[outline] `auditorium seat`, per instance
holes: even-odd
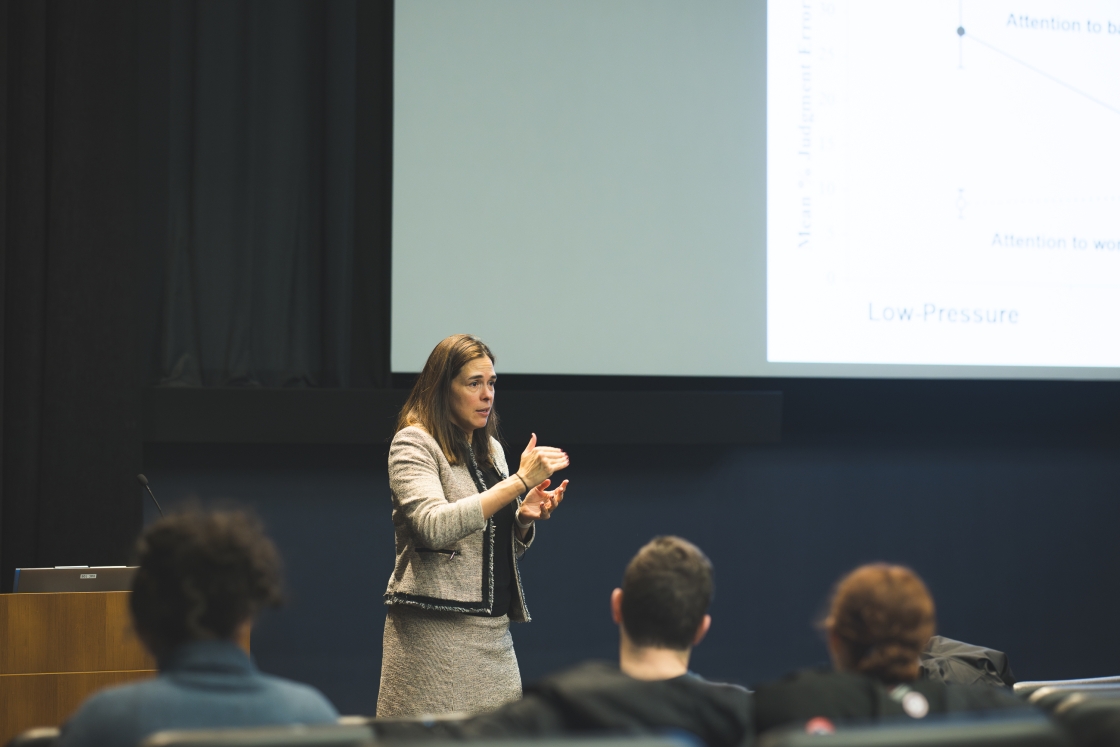
[[[141,743],[141,747],[366,747],[374,743],[374,736],[370,729],[363,725],[347,724],[310,726],[293,726],[192,730],[170,730],[155,733]]]
[[[1052,712],[1071,695],[1075,694],[1103,698],[1120,698],[1120,684],[1097,684],[1068,687],[1056,687],[1048,686],[1037,689],[1030,693],[1026,699],[1032,704],[1047,712]]]
[[[1062,696],[1050,711],[1053,720],[1059,724],[1071,738],[1074,747],[1114,747],[1120,743],[1120,696],[1105,697],[1080,691],[1066,691],[1053,691],[1052,696]]]
[[[52,747],[59,736],[59,729],[54,727],[37,727],[25,731],[17,735],[7,742],[6,747]]]
[[[490,739],[474,736],[466,737],[454,727],[472,716],[466,712],[412,717],[390,717],[384,718],[345,716],[339,719],[340,723],[367,725],[372,730],[377,741],[397,744],[410,743],[422,743],[430,745],[442,741],[468,741],[475,747],[484,744],[491,744],[497,747],[512,747],[516,745],[541,747],[703,747],[703,743],[691,738],[681,739],[647,735],[597,737],[592,734],[571,735],[571,737],[508,737]]]
[[[801,726],[771,730],[760,737],[759,747],[874,747],[1069,747],[1069,742],[1063,731],[1041,714],[1012,717],[970,714],[929,717],[920,721],[888,722],[872,725],[840,725],[832,732],[817,731],[811,733]]]
[[[1058,723],[1071,738],[1074,747],[1114,747],[1120,744],[1120,687],[1107,684],[1098,684],[1076,688],[1041,687],[1030,694],[1029,700],[1038,707],[1050,714],[1053,720]]]
[[[381,740],[401,739],[406,740],[421,738],[427,735],[437,738],[447,735],[439,728],[443,726],[452,726],[470,717],[469,713],[452,713],[407,717],[382,717],[344,716],[339,719],[340,723],[366,726],[372,731],[376,739]]]
[[[1120,687],[1120,676],[1062,680],[1017,682],[1013,687],[1015,694],[1025,697],[1029,697],[1035,691],[1045,687],[1064,689],[1082,689],[1087,687],[1108,686]]]
[[[344,717],[338,726],[284,727],[268,727],[247,729],[233,729],[166,731],[155,734],[144,741],[140,747],[372,747],[379,742],[367,726],[355,723],[360,717]],[[687,737],[653,736],[621,736],[595,737],[582,736],[570,738],[470,740],[475,747],[612,747],[697,747],[697,742]],[[422,719],[391,719],[399,724],[408,721],[422,722]],[[427,741],[429,747],[439,741]],[[1033,742],[1026,747],[1037,747]]]

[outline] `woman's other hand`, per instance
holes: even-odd
[[[538,446],[536,434],[534,432],[526,448],[523,452],[517,474],[527,486],[539,485],[549,478],[555,472],[565,468],[569,465],[568,455],[559,448],[543,446]]]
[[[565,480],[555,490],[547,491],[551,481],[547,479],[529,491],[518,512],[517,516],[520,523],[525,524],[537,520],[547,520],[562,500],[569,482]]]

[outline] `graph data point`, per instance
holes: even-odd
[[[965,30],[963,26],[959,26],[957,29],[957,34],[960,36],[964,36],[965,32]]]

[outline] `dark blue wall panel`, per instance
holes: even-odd
[[[573,447],[569,497],[522,564],[533,623],[513,627],[525,680],[588,657],[614,657],[618,635],[608,616],[608,596],[636,548],[656,534],[676,533],[697,543],[713,558],[718,576],[713,629],[694,656],[694,669],[710,677],[752,683],[825,660],[824,646],[813,625],[837,576],[859,563],[881,559],[909,564],[927,579],[937,602],[941,633],[1006,650],[1019,678],[1050,678],[1118,674],[1120,658],[1114,632],[1120,624],[1120,545],[1114,538],[1120,519],[1120,449],[1099,439],[861,435],[794,438],[766,447]],[[164,504],[231,502],[252,507],[264,519],[286,558],[291,600],[286,610],[268,614],[254,634],[253,649],[263,669],[317,685],[346,713],[374,712],[384,611],[379,600],[394,561],[384,447],[160,445],[146,446],[146,472]]]

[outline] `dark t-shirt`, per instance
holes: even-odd
[[[524,697],[495,711],[455,723],[384,725],[378,735],[388,739],[431,739],[437,737],[476,739],[560,736],[578,734],[647,734],[687,732],[711,747],[742,747],[752,742],[754,731],[751,724],[751,694],[741,686],[711,682],[691,673],[667,680],[647,681],[631,678],[612,663],[588,662],[538,681],[526,687]]]
[[[815,718],[822,718],[833,722],[874,720],[892,717],[923,718],[926,714],[997,709],[1031,709],[1029,705],[1006,689],[982,685],[959,685],[921,679],[898,686],[888,686],[867,675],[827,670],[808,670],[793,674],[781,680],[760,686],[755,691],[755,723],[759,734],[779,726],[806,723]]]

